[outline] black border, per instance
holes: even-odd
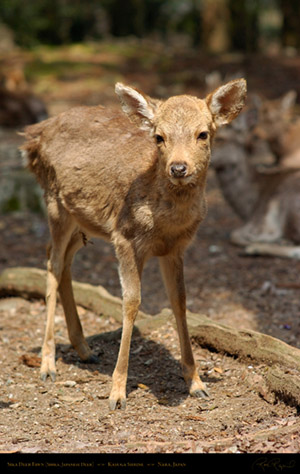
[[[219,453],[195,454],[98,454],[81,453],[69,454],[53,453],[37,454],[16,453],[12,454],[1,454],[0,459],[1,472],[16,473],[44,471],[45,472],[65,472],[104,473],[145,473],[190,473],[195,472],[195,467],[198,472],[212,472],[214,468],[216,473],[221,472],[225,469],[231,472],[236,470],[240,473],[271,473],[275,472],[288,473],[300,472],[300,459],[298,454],[246,454],[242,453],[230,454]]]

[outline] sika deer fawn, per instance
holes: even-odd
[[[120,99],[125,114],[112,112],[100,106],[75,108],[26,129],[25,134],[27,140],[21,149],[28,160],[30,170],[34,173],[45,192],[51,238],[47,270],[47,321],[42,353],[41,377],[44,381],[48,375],[55,380],[54,316],[57,289],[64,308],[70,341],[83,361],[95,361],[90,349],[84,338],[72,291],[70,266],[74,255],[89,237],[100,237],[113,243],[119,262],[119,270],[123,296],[123,328],[118,358],[112,378],[112,387],[109,403],[111,409],[126,407],[126,387],[131,334],[140,303],[141,274],[145,261],[152,256],[158,256],[164,281],[177,322],[182,358],[183,374],[192,396],[207,396],[206,388],[197,372],[188,335],[183,268],[183,253],[206,214],[205,188],[211,143],[217,127],[229,122],[237,116],[244,105],[246,93],[246,82],[242,78],[220,87],[203,100],[187,95],[172,97],[165,101],[155,100],[134,89],[120,83],[116,84],[116,92]]]

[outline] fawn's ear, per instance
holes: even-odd
[[[115,91],[119,98],[120,99],[122,108],[125,113],[133,121],[143,130],[151,130],[153,127],[153,121],[155,110],[160,102],[159,100],[153,99],[145,95],[136,89],[125,85],[121,83],[117,83],[115,86]]]
[[[213,116],[216,126],[224,125],[232,121],[241,111],[245,104],[247,88],[246,81],[243,79],[236,79],[238,80],[233,80],[222,86],[221,86],[207,96],[205,100]]]

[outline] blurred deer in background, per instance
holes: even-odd
[[[293,163],[294,168],[297,161],[293,161],[296,153],[298,156],[300,149],[300,119],[296,113],[296,103],[297,95],[295,91],[291,90],[279,98],[270,100],[262,99],[256,95],[252,97],[252,107],[255,107],[257,111],[257,122],[254,131],[254,137],[267,143],[275,159],[275,164],[279,164],[284,166],[288,166]]]
[[[22,148],[31,169],[45,191],[51,237],[47,273],[47,326],[42,351],[41,377],[44,381],[48,375],[55,380],[54,314],[58,289],[64,309],[70,340],[83,361],[95,361],[83,334],[72,291],[70,266],[74,255],[91,236],[100,237],[113,243],[119,262],[119,272],[123,295],[123,330],[117,363],[113,374],[109,408],[126,407],[126,387],[130,344],[133,327],[140,303],[141,274],[145,261],[152,256],[158,256],[163,277],[177,323],[181,350],[183,374],[192,396],[207,396],[207,391],[196,370],[186,322],[186,303],[183,270],[183,253],[206,214],[205,185],[211,150],[211,144],[217,128],[233,120],[244,106],[246,91],[246,80],[239,79],[220,87],[203,99],[185,95],[172,97],[165,101],[155,100],[132,88],[119,83],[115,87],[125,114],[113,112],[102,107],[79,107],[26,129],[26,142]]]
[[[246,247],[246,253],[253,254],[264,254],[294,258],[300,258],[300,193],[300,120],[294,119],[292,109],[296,98],[294,92],[289,92],[280,99],[262,102],[256,97],[251,100],[247,108],[231,125],[220,131],[216,139],[216,146],[213,154],[212,161],[221,189],[225,198],[240,218],[245,221],[244,225],[232,232],[230,238],[232,243]]]
[[[1,68],[0,77],[0,126],[5,127],[20,127],[38,122],[46,119],[48,116],[45,104],[41,99],[31,92],[29,85],[26,81],[24,70],[24,65],[14,64],[14,61],[8,61],[0,64]]]
[[[26,92],[21,92],[11,91],[0,87],[0,126],[7,127],[21,127],[41,121],[46,119],[48,116],[46,108],[42,100],[33,94]]]

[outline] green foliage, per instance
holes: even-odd
[[[79,0],[43,0],[33,1],[11,0],[1,0],[0,17],[2,21],[13,29],[15,36],[15,41],[19,44],[26,47],[34,46],[37,44],[52,44],[56,45],[71,42],[82,41],[86,36],[95,23],[95,14],[97,10],[97,6],[101,5],[102,1],[90,0],[87,2]]]
[[[16,43],[24,47],[33,47],[41,44],[58,45],[83,42],[87,40],[97,40],[102,38],[134,36],[140,38],[152,35],[164,39],[169,38],[175,33],[184,33],[194,45],[199,44],[205,49],[209,50],[210,36],[216,34],[216,30],[222,30],[229,48],[234,50],[251,51],[258,50],[261,36],[270,35],[268,28],[264,30],[261,26],[260,18],[267,11],[277,11],[282,17],[282,27],[275,32],[279,41],[286,46],[300,47],[300,31],[299,26],[300,4],[299,0],[26,0],[0,0],[0,21],[6,24],[13,30]]]

